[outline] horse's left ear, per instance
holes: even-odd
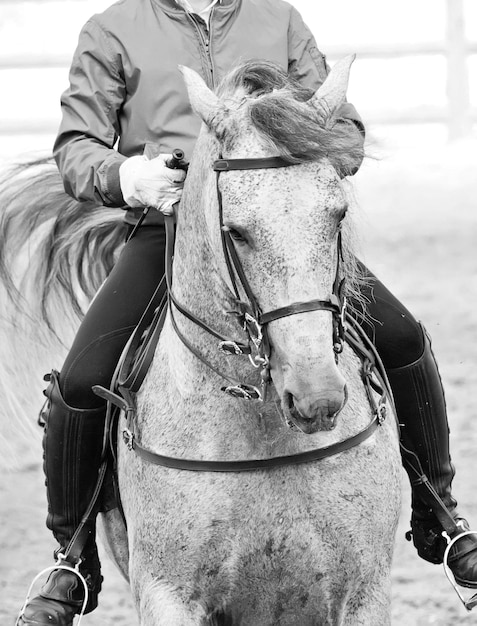
[[[346,94],[348,86],[350,70],[352,64],[355,59],[356,55],[352,54],[341,59],[333,66],[324,82],[318,89],[312,97],[309,102],[315,106],[323,115],[323,122],[325,123],[330,121],[334,118],[336,113],[346,100]]]
[[[185,66],[178,66],[184,78],[192,108],[215,135],[220,135],[223,128],[223,121],[227,111],[225,106],[213,92],[207,86],[202,78],[193,70]]]

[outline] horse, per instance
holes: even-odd
[[[130,585],[141,626],[325,626],[385,625],[390,623],[390,577],[394,540],[400,508],[400,461],[396,420],[385,418],[378,385],[367,382],[363,356],[349,338],[356,336],[343,303],[359,299],[360,278],[353,249],[353,230],[343,173],[350,169],[360,149],[351,129],[336,118],[346,96],[351,60],[345,59],[334,65],[322,86],[313,95],[287,78],[276,84],[283,71],[268,62],[250,61],[231,71],[214,93],[193,70],[182,68],[191,104],[204,123],[191,160],[177,219],[169,302],[152,361],[135,397],[134,416],[122,413],[118,422],[117,465],[121,507],[101,514],[101,534],[109,553]],[[63,327],[70,333],[120,250],[120,213],[90,205],[79,207],[64,195],[53,165],[44,160],[8,178],[9,201],[2,201],[0,278],[10,292],[8,316],[55,342],[57,354],[64,350]],[[26,234],[37,235],[34,251],[39,274],[14,259]]]

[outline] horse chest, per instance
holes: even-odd
[[[159,470],[147,489],[147,497],[139,498],[131,505],[141,512],[141,523],[136,525],[133,550],[142,552],[154,575],[164,575],[183,580],[186,572],[189,584],[209,592],[216,587],[240,588],[244,580],[257,578],[261,580],[286,579],[288,584],[299,585],[312,574],[318,581],[325,572],[333,571],[337,562],[341,563],[340,575],[346,579],[350,570],[369,571],[373,566],[374,557],[369,548],[379,537],[387,537],[390,499],[388,488],[357,470],[350,473],[350,457],[325,462],[319,466],[295,467],[265,473],[229,475],[188,474]],[[374,502],[373,517],[370,513],[370,502]]]

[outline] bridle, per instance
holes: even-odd
[[[264,158],[236,159],[217,159],[212,166],[215,172],[223,253],[238,310],[231,312],[237,316],[248,336],[247,343],[237,341],[221,334],[181,304],[174,295],[172,287],[172,265],[174,242],[174,219],[166,215],[166,279],[169,306],[159,307],[145,340],[141,341],[149,311],[146,311],[126,347],[117,369],[111,389],[107,390],[99,386],[92,388],[96,393],[124,411],[126,419],[123,438],[128,448],[150,463],[191,471],[246,471],[270,468],[322,459],[354,447],[370,436],[386,418],[386,403],[392,396],[384,369],[373,345],[346,309],[346,299],[343,295],[344,278],[340,280],[340,264],[343,257],[340,231],[337,237],[337,263],[332,295],[328,299],[294,303],[263,313],[251,289],[230,234],[223,224],[223,202],[219,184],[219,173],[228,171],[288,167],[296,164],[280,156]],[[326,447],[292,455],[267,458],[230,461],[207,461],[163,456],[145,448],[137,441],[135,395],[141,386],[153,357],[155,348],[168,310],[174,331],[182,342],[196,357],[227,382],[221,389],[234,397],[249,400],[266,400],[266,388],[270,383],[270,344],[267,328],[269,323],[287,316],[318,310],[331,312],[333,319],[333,346],[337,359],[345,340],[362,360],[361,375],[373,413],[372,421],[354,436]],[[221,351],[233,355],[247,355],[254,367],[260,368],[261,388],[237,380],[223,373],[205,357],[180,330],[175,319],[175,309],[215,338]],[[248,301],[244,303],[240,296],[240,286]]]
[[[193,347],[177,326],[172,308],[171,317],[175,331],[185,345],[200,359],[229,383],[220,389],[238,398],[265,400],[270,382],[270,356],[271,350],[268,332],[268,324],[281,318],[300,313],[322,310],[331,312],[333,316],[333,342],[335,353],[340,353],[343,348],[346,299],[343,295],[344,279],[340,281],[340,262],[343,257],[340,232],[337,241],[337,260],[333,291],[329,299],[298,302],[263,313],[249,283],[230,233],[224,226],[223,217],[223,201],[219,183],[219,176],[221,172],[229,171],[287,167],[293,164],[281,157],[247,159],[219,159],[214,162],[213,169],[216,173],[216,186],[222,249],[237,309],[229,313],[235,315],[248,337],[248,342],[244,344],[223,336],[182,306],[173,295],[171,275],[172,269],[169,265],[166,275],[170,301],[174,307],[189,319],[219,340],[219,349],[227,354],[240,355],[247,354],[253,366],[260,369],[261,389],[256,386],[234,380],[221,373]],[[247,301],[241,300],[240,285]]]

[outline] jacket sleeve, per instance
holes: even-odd
[[[112,50],[106,34],[98,23],[93,18],[85,25],[80,34],[78,46],[74,55],[69,75],[70,85],[61,97],[62,119],[53,151],[67,193],[79,201],[94,201],[110,207],[119,207],[125,205],[119,185],[119,167],[126,158],[113,149],[119,134],[118,113],[125,97],[125,85],[121,73],[120,55]]]
[[[291,12],[288,36],[289,64],[288,70],[291,75],[305,86],[316,91],[324,81],[329,71],[325,56],[320,51],[311,32],[296,9],[292,7]],[[341,108],[340,117],[342,121],[352,121],[364,137],[365,131],[361,118],[352,104],[345,102]]]

